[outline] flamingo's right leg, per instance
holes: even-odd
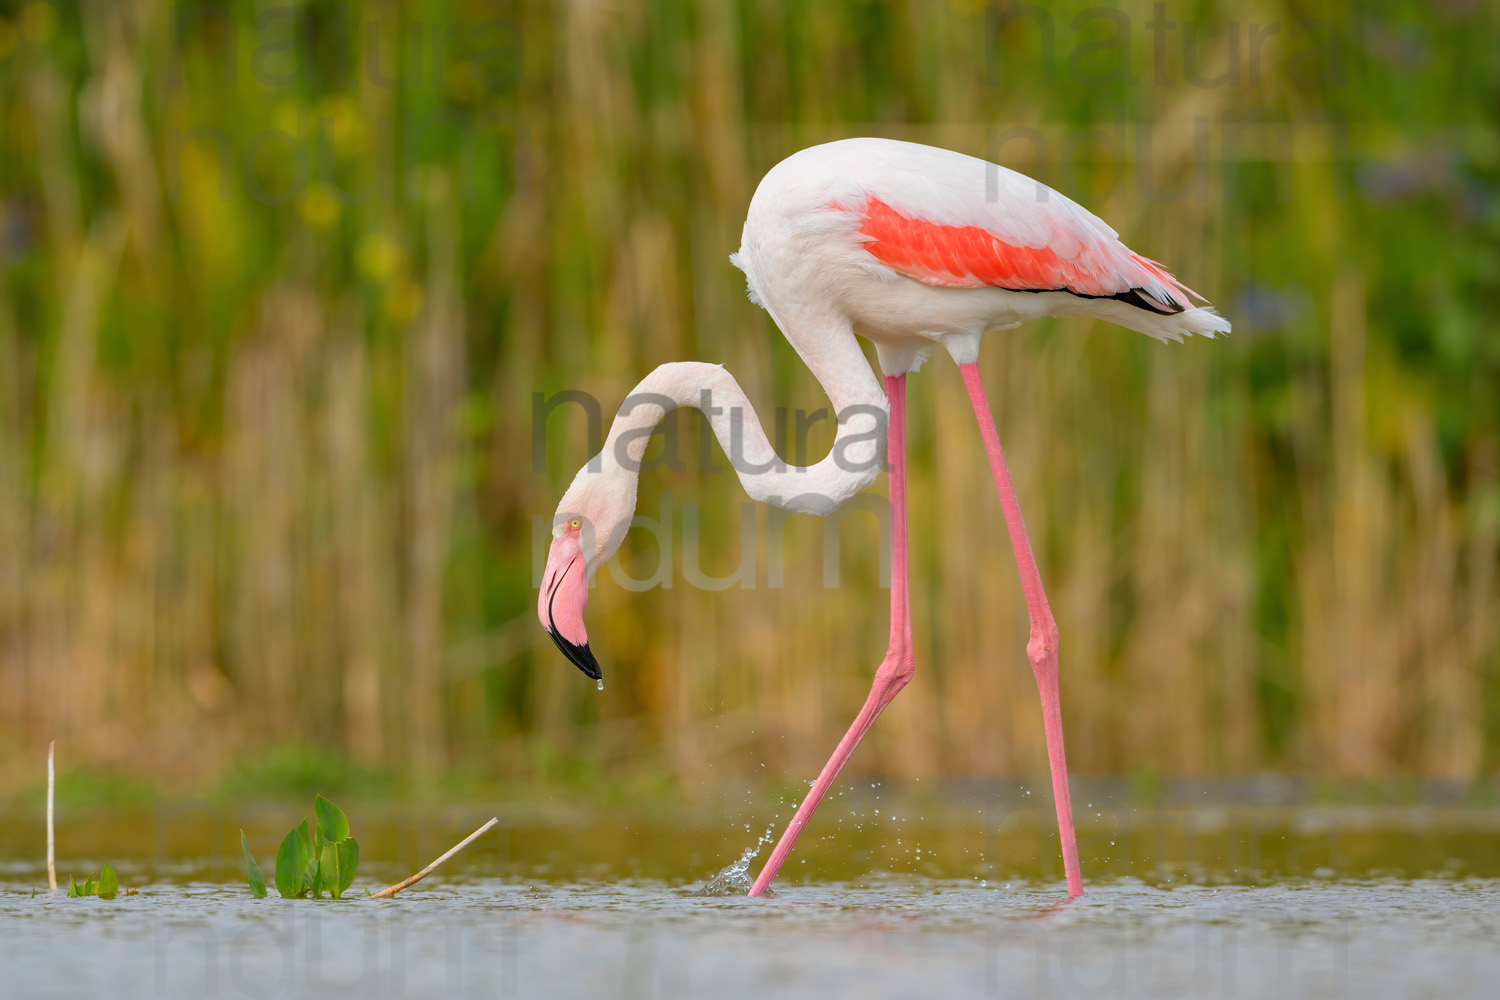
[[[960,367],[987,453],[1015,556],[1030,619],[1030,634],[1027,651],[1039,691],[1066,878],[1070,898],[1083,895],[1066,764],[1060,706],[1057,626],[1044,592],[1037,566],[976,362],[961,363]]]
[[[760,896],[774,880],[792,848],[849,757],[879,715],[910,680],[914,672],[908,589],[907,534],[905,465],[905,374],[885,377],[885,387],[890,407],[887,456],[891,510],[892,573],[891,590],[890,641],[888,651],[878,670],[866,702],[796,812],[748,895]]]

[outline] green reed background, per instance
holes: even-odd
[[[609,684],[602,696],[556,653],[534,621],[535,525],[589,454],[581,410],[564,405],[547,422],[544,473],[533,472],[533,392],[589,391],[608,413],[655,364],[688,358],[727,363],[765,415],[827,402],[728,263],[756,179],[784,155],[818,141],[872,133],[997,157],[1070,193],[1212,300],[1236,325],[1229,339],[1163,346],[1109,325],[1053,320],[989,338],[981,360],[1059,624],[1070,760],[1081,775],[1286,773],[1478,779],[1500,761],[1500,386],[1497,24],[1491,4],[1168,3],[1034,8],[917,2],[233,3],[0,3],[0,781],[33,781],[45,741],[58,738],[71,766],[192,781],[283,745],[308,745],[374,769],[522,780],[629,776],[698,789],[730,775],[810,777],[852,717],[884,648],[887,594],[879,588],[876,519],[858,510],[841,523],[841,585],[824,587],[821,521],[786,521],[784,586],[768,586],[767,511],[743,515],[736,479],[701,471],[696,414],[680,419],[687,468],[645,476],[640,512],[671,519],[671,587],[633,594],[601,572],[589,624]],[[862,773],[1032,777],[1046,768],[1023,605],[978,437],[952,365],[939,358],[911,382],[911,517],[918,674],[851,765]],[[734,573],[745,523],[758,529],[745,585],[714,593],[691,585],[680,567]],[[644,531],[626,543],[623,568],[644,578],[664,555]]]

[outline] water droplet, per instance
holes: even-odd
[[[597,690],[602,691],[604,688],[604,683],[601,677],[596,682],[596,686]]]

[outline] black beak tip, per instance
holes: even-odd
[[[548,628],[548,633],[555,644],[565,657],[589,678],[597,681],[602,679],[602,670],[590,649],[588,644],[576,645],[567,640],[556,631]]]

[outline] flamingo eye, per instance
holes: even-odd
[[[581,528],[581,519],[575,517],[569,520],[569,525],[570,529],[577,530]]]

